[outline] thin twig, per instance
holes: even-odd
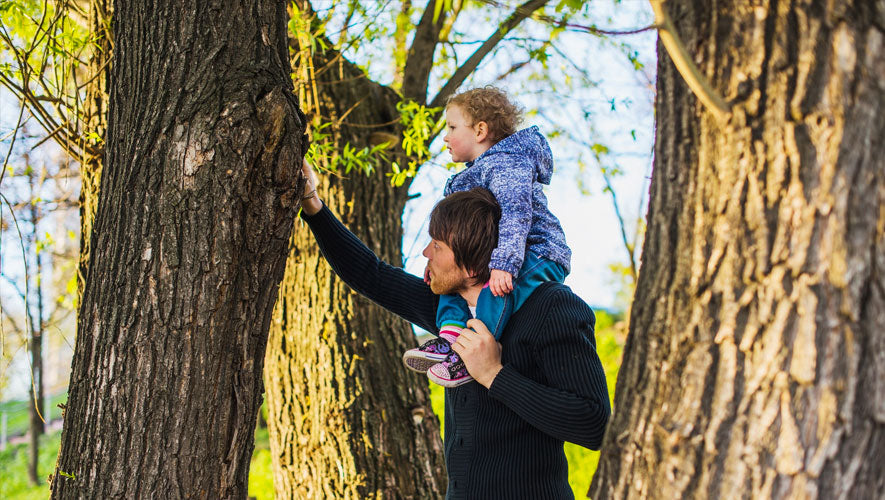
[[[6,203],[7,206],[13,219],[14,225],[17,231],[22,251],[22,257],[24,265],[25,275],[25,307],[26,313],[29,313],[30,309],[29,293],[29,283],[30,277],[27,258],[27,254],[24,245],[24,238],[23,236],[12,206],[7,197],[0,192],[0,200]],[[30,332],[33,327],[29,314],[25,315],[26,323],[26,327]]]
[[[14,129],[10,145],[3,163],[2,170],[0,173],[0,185],[1,185],[7,169],[8,162],[14,147],[16,140],[18,131],[21,127],[25,106],[24,99],[21,103],[20,111],[16,125]]]
[[[506,20],[497,27],[495,31],[468,59],[464,64],[460,66],[432,100],[428,108],[441,107],[445,101],[466,79],[478,66],[485,57],[498,43],[510,31],[546,3],[546,0],[528,0],[514,10]]]

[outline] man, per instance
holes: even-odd
[[[589,307],[563,284],[552,282],[541,285],[511,317],[498,344],[483,323],[472,319],[452,347],[461,356],[476,382],[445,390],[445,453],[449,480],[447,499],[529,498],[534,499],[574,498],[567,480],[568,467],[563,450],[564,440],[598,450],[611,412],[604,372],[597,354],[593,332],[595,319]],[[303,168],[308,180],[301,212],[333,270],[352,288],[392,312],[429,331],[434,331],[439,294],[460,294],[472,308],[484,284],[473,278],[489,264],[496,241],[500,209],[491,193],[481,188],[453,194],[439,202],[431,214],[431,242],[424,251],[430,283],[381,261],[339,222],[317,196],[315,175],[306,161]]]

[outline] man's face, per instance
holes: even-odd
[[[440,295],[456,294],[469,288],[470,276],[466,270],[456,265],[453,252],[447,244],[439,240],[432,239],[422,253],[428,259],[427,266],[430,282],[430,286],[433,293]]]

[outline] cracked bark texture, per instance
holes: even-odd
[[[245,498],[254,427],[261,400],[263,360],[271,314],[284,269],[288,243],[303,187],[300,171],[305,123],[293,93],[288,60],[285,5],[278,2],[161,2],[151,5],[119,0],[113,6],[114,61],[110,75],[105,159],[80,314],[60,454],[52,485],[52,498]]]
[[[616,394],[614,411],[590,493],[593,498],[878,498],[885,489],[882,460],[885,447],[885,111],[885,8],[884,2],[736,1],[703,2],[684,0],[665,4],[696,63],[733,107],[728,121],[718,122],[692,96],[659,43],[655,164],[642,265]]]
[[[432,413],[427,378],[402,367],[401,352],[417,345],[409,324],[355,293],[333,273],[320,252],[308,227],[298,225],[291,241],[291,251],[271,327],[266,362],[268,424],[276,495],[281,498],[441,498],[447,485],[438,418]],[[324,132],[330,133],[336,155],[348,144],[357,149],[397,139],[402,133],[396,104],[402,99],[395,91],[369,80],[364,73],[334,50],[312,47],[306,34],[293,38],[300,102],[317,123],[332,123]],[[387,160],[374,160],[370,176],[358,171],[321,174],[320,197],[362,241],[382,259],[394,265],[401,266],[402,214],[408,195],[408,183],[395,189],[389,183],[390,160],[406,164],[401,149],[393,146],[387,150]],[[324,158],[317,158],[318,167],[328,167]]]

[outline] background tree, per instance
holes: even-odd
[[[86,277],[92,225],[97,204],[107,116],[107,78],[112,57],[112,39],[110,31],[111,8],[109,0],[94,0],[51,2],[40,0],[15,0],[0,5],[4,15],[0,30],[0,40],[4,61],[0,66],[0,83],[20,100],[19,125],[25,115],[34,119],[48,134],[40,143],[51,139],[76,160],[80,175],[80,255],[78,271],[77,300],[82,293]],[[10,154],[17,138],[17,126],[11,138]],[[0,172],[0,183],[4,174]]]
[[[104,106],[106,80],[104,76],[110,57],[106,32],[109,22],[105,0],[84,2],[43,2],[23,0],[2,4],[3,22],[0,26],[0,40],[4,59],[0,67],[0,82],[21,101],[17,126],[12,132],[4,162],[5,166],[14,150],[23,123],[29,120],[36,121],[46,132],[41,140],[30,140],[25,147],[34,148],[51,139],[77,160],[82,182],[80,193],[81,225],[80,250],[81,276],[85,276],[90,234],[97,198],[97,184],[100,173],[102,142],[106,117]],[[31,388],[33,405],[29,407],[31,423],[31,448],[29,473],[35,485],[44,481],[37,476],[38,439],[43,429],[45,411],[42,350],[45,324],[54,324],[53,320],[46,320],[43,313],[42,258],[39,248],[48,249],[47,241],[39,241],[36,232],[28,239],[29,248],[35,249],[37,321],[31,321],[30,362]],[[24,205],[30,208],[31,228],[36,231],[42,214],[38,213],[45,200],[35,195]],[[77,297],[71,306],[75,308],[85,279],[78,279]],[[64,177],[71,178],[70,162],[65,162]],[[5,167],[0,175],[0,183],[7,174]],[[62,204],[69,205],[69,200],[61,200]],[[59,210],[57,202],[51,210]]]
[[[28,396],[24,406],[28,416],[27,430],[29,435],[28,474],[32,484],[45,484],[45,476],[41,478],[37,470],[40,438],[51,415],[46,396],[47,385],[45,361],[51,344],[49,336],[70,316],[72,308],[64,293],[66,283],[53,279],[61,274],[52,272],[74,258],[68,254],[70,247],[67,241],[55,241],[52,234],[58,225],[63,225],[64,216],[77,206],[71,192],[64,187],[72,184],[69,163],[45,156],[43,151],[28,148],[39,140],[26,131],[19,131],[19,153],[7,167],[5,187],[0,208],[1,250],[3,264],[0,270],[0,286],[5,296],[0,305],[0,320],[3,330],[1,341],[5,366],[0,365],[0,376],[6,378],[8,370],[19,371],[9,366],[19,349],[27,352],[27,361],[21,364],[22,374],[28,382]]]
[[[284,7],[277,2],[225,4],[225,9],[204,10],[200,4],[173,2],[148,7],[117,1],[112,26],[115,53],[110,82],[109,116],[101,190],[82,305],[58,469],[53,481],[53,497],[107,497],[145,493],[166,497],[197,496],[212,498],[244,497],[254,427],[261,398],[261,377],[267,327],[284,265],[287,243],[301,194],[300,160],[306,147],[303,118],[292,95]]]
[[[885,74],[885,12],[871,2],[726,2],[715,5],[685,0],[664,4],[690,53],[732,110],[726,114],[701,107],[659,45],[655,162],[644,254],[615,401],[615,407],[590,495],[594,498],[669,498],[738,496],[746,498],[875,498],[885,489],[880,465],[885,437],[885,378],[881,361],[885,353],[885,174],[881,164],[885,149],[885,92],[880,75]]]

